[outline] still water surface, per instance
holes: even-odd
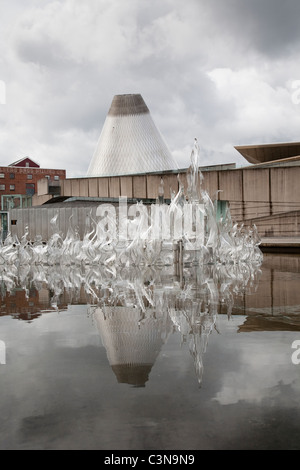
[[[300,449],[300,364],[293,363],[292,354],[297,360],[297,350],[292,348],[293,341],[300,340],[300,259],[299,255],[265,254],[259,282],[254,292],[237,296],[230,318],[219,307],[217,317],[208,337],[206,348],[195,339],[178,327],[175,316],[149,316],[140,321],[133,308],[120,307],[112,312],[86,303],[79,298],[60,298],[57,308],[50,303],[51,295],[46,289],[37,292],[33,289],[25,294],[21,289],[15,289],[8,295],[3,291],[0,315],[0,345],[5,348],[0,353],[0,449],[61,449],[146,450],[259,449]],[[129,365],[138,362],[135,367]]]

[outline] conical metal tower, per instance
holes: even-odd
[[[140,94],[115,95],[112,102],[107,116],[95,151],[88,169],[87,176],[110,176],[153,172],[177,169],[178,167],[160,133],[155,125],[148,108]]]

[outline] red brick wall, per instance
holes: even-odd
[[[28,184],[34,184],[34,193],[38,192],[37,191],[37,181],[43,178],[48,175],[50,181],[54,181],[57,179],[62,180],[66,178],[66,170],[51,169],[47,169],[28,167],[0,167],[0,202],[2,195],[27,195],[26,190]],[[1,207],[1,211],[5,209]]]

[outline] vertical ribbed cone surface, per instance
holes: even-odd
[[[140,94],[131,94],[127,95],[116,95],[113,99],[102,130],[96,149],[89,166],[87,176],[107,176],[143,173],[176,169],[177,165],[153,121],[148,108]]]
[[[101,308],[96,308],[94,312],[94,319],[101,337],[102,342],[105,348],[109,362],[117,378],[118,382],[122,383],[126,383],[138,386],[143,386],[147,381],[153,365],[172,327],[169,317],[165,317],[157,318],[149,313],[144,320],[142,324],[138,323],[141,317],[141,313],[139,308],[118,306],[110,307],[106,306],[103,311]]]

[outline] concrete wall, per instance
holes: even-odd
[[[217,195],[217,191],[219,190],[219,172],[217,171],[208,171],[204,173],[203,172],[202,188],[203,190],[208,192],[209,193],[211,198],[213,199],[217,198],[220,199],[220,195]]]
[[[44,195],[37,196],[37,195],[32,196],[32,204],[33,206],[40,205],[44,204],[51,199],[52,199],[52,196],[48,194]]]
[[[132,179],[133,181],[133,187],[132,185],[134,197],[139,199],[140,198],[146,198],[147,196],[147,180],[145,175],[137,175]]]
[[[230,206],[232,217],[237,220],[241,220],[244,218],[243,189],[243,170],[228,170],[230,171],[218,172],[218,178],[219,200],[223,200],[230,201]]]
[[[300,237],[300,211],[291,211],[285,213],[275,214],[271,216],[262,217],[250,219],[246,221],[246,225],[251,225],[255,224],[261,237]]]
[[[285,168],[270,168],[271,190],[272,214],[288,211],[295,209],[300,209],[300,187],[299,183],[300,179],[300,167],[287,167]]]
[[[120,177],[110,177],[109,180],[109,197],[116,198],[118,198],[121,194],[121,188],[120,181]]]
[[[243,190],[244,210],[244,214],[243,219],[255,218],[270,215],[270,192],[269,169],[257,169],[255,170],[251,170],[243,171]]]
[[[124,176],[120,178],[120,195],[123,196],[127,196],[128,198],[132,198],[133,196],[133,177],[131,176]]]
[[[61,181],[61,196],[76,197],[89,197],[112,198],[117,198],[120,196],[127,196],[128,198],[145,199],[157,199],[159,188],[161,181],[162,175],[158,174],[148,175],[119,176],[115,177],[74,178]],[[171,174],[163,175],[165,198],[169,199],[171,196],[171,192],[177,193],[179,189],[177,174]],[[39,197],[45,195],[47,191],[42,184],[38,195],[34,201],[34,205],[38,205],[42,203]],[[185,182],[185,173],[182,178]]]
[[[88,181],[88,189],[89,197],[98,197],[98,183],[97,179],[89,178]]]
[[[109,197],[109,179],[105,177],[106,178],[98,178],[98,196],[101,197]]]
[[[286,213],[300,209],[300,167],[287,167],[253,168],[249,167],[242,169],[216,169],[202,172],[203,178],[202,189],[207,191],[212,199],[224,200],[229,201],[232,217],[234,221],[250,223],[256,220],[262,234],[269,236],[273,235],[288,236],[299,234],[299,224],[292,213],[284,219],[273,218],[261,220],[263,218]],[[163,178],[165,198],[170,199],[172,191],[176,193],[179,189],[179,181],[187,190],[187,180],[185,170],[178,173],[149,174],[111,177],[77,178],[67,179],[60,182],[62,196],[118,198],[120,196],[139,199],[157,199],[161,178]],[[45,188],[41,186],[41,195],[34,198],[33,205],[38,205],[45,202]]]
[[[56,209],[55,205],[48,206],[35,208],[15,209],[11,209],[10,214],[10,219],[17,221],[16,225],[10,227],[13,235],[17,235],[20,240],[23,235],[27,224],[29,231],[28,239],[34,240],[37,234],[41,236],[44,241],[48,240],[51,237],[52,233],[51,219],[58,213],[58,219],[57,219],[59,230],[65,237],[70,226],[78,229],[81,237],[83,237],[87,220],[87,216],[92,216],[95,220],[97,206],[89,207],[69,207]]]
[[[47,195],[49,192],[49,180],[46,178],[41,178],[37,183],[37,194],[40,195]]]

